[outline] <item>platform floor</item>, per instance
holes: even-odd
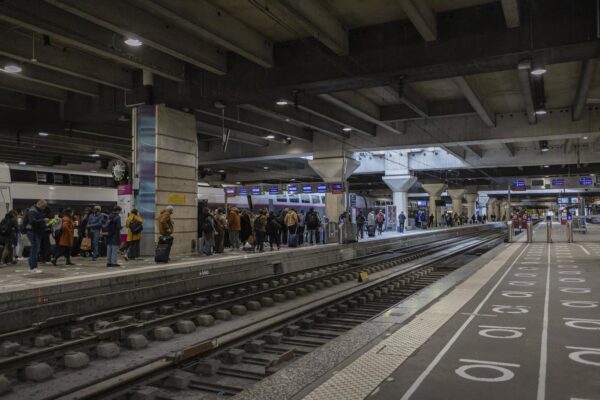
[[[119,255],[119,262],[123,268],[106,268],[106,258],[99,258],[93,262],[91,258],[77,257],[72,257],[73,266],[66,266],[64,258],[60,259],[56,267],[49,263],[40,263],[39,267],[43,272],[39,274],[30,274],[27,259],[20,260],[16,265],[0,265],[0,293],[21,289],[36,287],[42,284],[49,284],[67,281],[67,280],[84,278],[95,279],[130,273],[127,271],[153,271],[180,266],[210,264],[217,260],[228,260],[245,259],[262,256],[271,252],[267,244],[265,253],[227,250],[222,254],[214,254],[210,256],[199,255],[181,257],[173,256],[171,262],[167,264],[156,264],[152,257],[144,257],[134,260],[126,261]],[[423,235],[435,231],[448,229],[439,229],[417,230],[406,231],[402,234],[389,231],[371,238],[365,236],[360,242],[386,239],[403,236]],[[272,252],[291,252],[311,246],[307,244],[296,248],[290,248],[282,245],[281,250]],[[322,248],[328,246],[338,246],[338,244],[314,245]]]
[[[547,231],[544,223],[535,228],[534,243],[526,244],[523,236],[500,252],[490,261],[423,311],[375,340],[355,354],[330,375],[306,390],[305,400],[352,399],[394,400],[477,399],[548,399],[597,400],[600,396],[600,228],[592,226],[589,233],[576,236],[577,243],[560,243],[560,225],[553,224],[554,244],[544,243]],[[379,318],[393,318],[394,310]]]

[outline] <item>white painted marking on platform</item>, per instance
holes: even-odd
[[[591,254],[583,245],[579,244],[578,246],[588,255],[592,255]]]
[[[550,247],[548,247],[547,256],[547,272],[544,303],[544,309],[542,329],[542,333],[540,351],[540,363],[538,379],[537,398],[539,400],[545,400],[546,385],[547,365],[548,330],[549,308],[550,284],[550,273],[551,265],[550,258],[551,256],[550,251]]]

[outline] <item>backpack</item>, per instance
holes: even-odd
[[[23,217],[21,223],[18,228],[20,232],[20,233],[25,234],[27,233],[27,226],[29,223],[29,212],[26,212]]]
[[[214,230],[209,218],[207,218],[202,225],[202,232],[206,234],[209,234],[213,232]]]
[[[134,234],[137,234],[143,231],[143,225],[137,220],[134,219],[130,222],[129,227],[130,231]]]
[[[317,227],[318,223],[318,219],[315,213],[313,212],[314,213],[310,213],[306,218],[306,225],[311,228]]]
[[[8,226],[8,223],[6,218],[5,218],[0,221],[0,236],[9,236],[10,234],[10,230]]]

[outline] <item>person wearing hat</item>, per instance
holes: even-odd
[[[165,236],[171,236],[174,230],[174,225],[172,217],[173,211],[173,206],[168,205],[164,210],[162,210],[159,216],[159,229],[160,235]]]
[[[142,235],[143,225],[143,220],[136,209],[134,207],[129,214],[126,221],[127,233],[127,241],[126,246],[124,250],[124,257],[126,260],[138,258],[140,255],[140,243]]]

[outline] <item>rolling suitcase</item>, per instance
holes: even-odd
[[[173,242],[173,236],[160,236],[158,243],[155,250],[155,262],[160,263],[167,263],[169,260],[170,253]]]
[[[298,237],[297,233],[289,233],[288,236],[288,247],[293,248],[298,247]]]
[[[370,237],[374,237],[376,232],[376,226],[372,225],[369,225],[367,228],[368,232],[368,236]]]

